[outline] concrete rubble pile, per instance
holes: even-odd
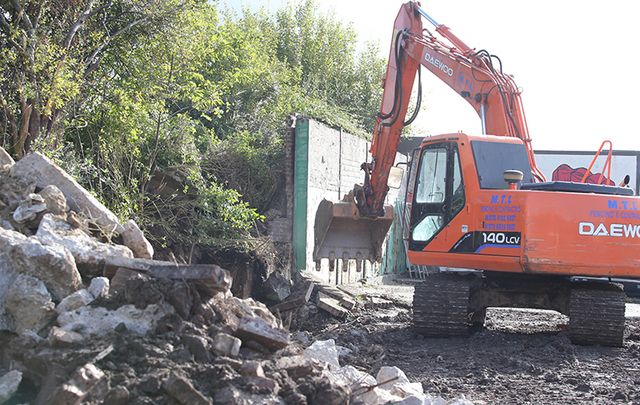
[[[153,249],[134,221],[119,224],[118,218],[60,168],[39,153],[28,155],[16,163],[0,147],[0,403],[70,404],[81,403],[99,404],[156,403],[164,404],[255,403],[345,403],[350,399],[348,387],[326,381],[323,375],[326,365],[302,357],[303,347],[290,341],[290,335],[265,305],[252,299],[241,300],[230,294],[231,278],[227,271],[215,265],[183,265],[153,260]]]
[[[185,265],[153,260],[154,250],[134,221],[119,224],[118,218],[54,163],[36,152],[15,163],[0,147],[0,403],[61,404],[290,404],[439,404],[444,402],[423,393],[420,383],[410,383],[399,368],[382,368],[376,378],[351,366],[340,367],[338,357],[342,349],[332,341],[292,340],[281,320],[283,313],[307,305],[315,285],[307,279],[293,289],[288,280],[275,274],[267,284],[271,302],[280,302],[270,309],[257,300],[236,298],[230,293],[231,274],[217,265]]]

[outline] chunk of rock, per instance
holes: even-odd
[[[121,234],[124,243],[133,253],[135,258],[153,259],[154,250],[152,246],[138,226],[136,222],[132,220],[128,220],[123,226],[123,230]]]
[[[56,313],[61,314],[65,312],[72,311],[87,305],[95,299],[93,295],[86,289],[81,289],[66,297],[60,302],[56,308]]]
[[[376,380],[380,387],[378,388],[388,390],[391,394],[401,398],[416,397],[422,398],[424,395],[423,388],[421,383],[411,383],[402,370],[396,367],[382,366],[376,377]]]
[[[89,363],[73,372],[72,378],[58,388],[50,399],[49,403],[56,404],[78,404],[92,392],[105,377],[105,373],[94,365]]]
[[[34,183],[24,179],[15,178],[11,176],[8,171],[3,171],[0,165],[0,208],[3,209],[7,207],[14,209],[18,206],[20,202],[26,199],[30,194],[35,192],[35,185]]]
[[[6,402],[14,395],[18,388],[22,380],[22,373],[16,370],[12,370],[0,377],[0,404],[4,404]]]
[[[45,214],[41,221],[37,231],[36,236],[44,245],[62,245],[70,251],[74,258],[77,264],[81,265],[97,267],[101,265],[107,257],[118,256],[133,258],[133,254],[130,249],[124,246],[101,243],[88,235],[80,229],[73,228],[65,221],[50,214]]]
[[[16,223],[23,224],[36,220],[39,214],[46,211],[47,207],[43,197],[38,194],[32,193],[24,200],[18,206],[13,213],[13,219]]]
[[[15,163],[14,159],[12,158],[6,150],[1,147],[0,148],[0,167],[7,166],[13,166]],[[0,403],[2,402],[1,400]]]
[[[357,394],[357,393],[361,392],[363,393],[367,391],[368,387],[375,386],[377,383],[376,379],[371,375],[365,372],[361,371],[350,365],[347,365],[332,373],[347,385],[351,386],[352,391]]]
[[[81,334],[71,331],[67,331],[55,326],[51,328],[51,329],[47,338],[51,346],[56,347],[66,347],[82,342],[85,338]]]
[[[224,356],[236,356],[239,354],[239,350],[241,346],[242,341],[234,336],[229,335],[225,333],[219,333],[213,338],[212,349],[218,354]]]
[[[258,317],[243,317],[239,322],[236,332],[237,335],[244,339],[247,339],[255,341],[274,351],[286,347],[289,343],[289,333],[283,329],[273,327],[263,319]]]
[[[96,277],[91,280],[90,287],[89,285],[88,290],[95,299],[109,295],[109,285],[110,287],[109,279],[105,277]]]
[[[80,274],[77,270],[75,260],[69,251],[63,247],[55,245],[49,246],[44,245],[34,238],[27,238],[18,232],[0,229],[0,265],[4,262],[6,266],[17,272],[36,277],[43,281],[55,300],[60,300],[79,289],[82,283]],[[0,298],[2,288],[0,280]]]
[[[199,362],[210,362],[211,358],[209,351],[209,346],[208,341],[204,338],[200,336],[194,335],[186,335],[182,337],[183,343],[187,346],[189,350],[193,355],[195,360]]]
[[[14,322],[15,332],[20,333],[28,331],[38,332],[55,319],[55,306],[43,282],[33,277],[22,274],[19,274],[5,297],[5,311],[12,317]]]
[[[79,333],[85,336],[102,336],[114,330],[118,325],[123,324],[130,331],[139,335],[145,335],[156,327],[157,322],[163,317],[174,312],[173,308],[166,303],[149,305],[143,310],[137,308],[133,305],[125,305],[113,311],[103,307],[94,307],[86,306],[73,311],[63,313],[58,316],[58,323],[62,329]]]
[[[109,290],[111,294],[115,294],[124,293],[126,288],[128,280],[139,279],[143,279],[143,276],[139,272],[131,270],[124,268],[118,268],[110,282]]]
[[[66,199],[64,195],[59,188],[54,185],[48,185],[38,193],[43,199],[46,205],[46,210],[51,213],[55,215],[63,215],[69,210]]]
[[[246,376],[261,377],[265,377],[264,371],[262,366],[259,361],[247,361],[242,364],[240,371],[241,374]]]
[[[15,238],[17,239],[12,243],[16,243],[19,238],[26,239],[24,236],[16,232],[0,229],[0,330],[13,330],[13,321],[6,315],[4,303],[6,295],[18,276],[18,272],[14,268],[12,258],[5,249],[11,245],[7,242]]]
[[[191,382],[174,372],[172,372],[164,383],[163,388],[166,392],[180,404],[197,405],[208,405],[212,404],[212,401],[206,397],[193,386]]]
[[[130,394],[127,388],[122,386],[116,386],[109,391],[106,396],[103,402],[104,405],[125,405],[129,403]]]
[[[293,378],[298,378],[303,377],[312,373],[315,367],[313,361],[301,355],[297,355],[295,356],[290,356],[282,357],[276,360],[275,364],[277,369],[286,370],[289,376]]]
[[[268,277],[263,286],[263,290],[265,297],[274,302],[279,303],[286,299],[291,293],[291,285],[288,279],[278,272],[272,272]]]
[[[327,340],[320,340],[316,341],[304,350],[304,356],[311,359],[327,363],[331,366],[332,370],[336,370],[340,368],[338,350],[334,339],[329,339]]]
[[[409,383],[408,379],[403,371],[397,367],[382,366],[376,376],[376,380],[380,388],[390,390],[396,385]]]
[[[121,226],[116,216],[63,170],[46,157],[41,154],[36,152],[25,156],[12,166],[10,172],[12,176],[29,180],[35,182],[38,187],[43,188],[49,185],[54,185],[58,187],[65,196],[69,206],[72,210],[84,214],[95,221],[106,233],[113,232],[121,232]]]

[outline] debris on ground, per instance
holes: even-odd
[[[215,264],[180,264],[153,259],[153,249],[133,220],[123,223],[52,161],[36,152],[15,163],[0,151],[0,351],[0,403],[10,403],[165,404],[284,404],[381,404],[395,401],[406,404],[445,403],[424,393],[421,384],[409,381],[401,370],[381,368],[376,377],[356,365],[345,363],[354,349],[337,345],[335,341],[299,332],[292,337],[289,327],[296,327],[325,310],[348,323],[360,306],[350,294],[302,276],[294,285],[280,273],[272,273],[264,284],[265,298],[271,307],[251,298],[241,299],[231,294],[231,273]]]

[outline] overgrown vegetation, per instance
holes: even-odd
[[[244,11],[241,16],[222,9],[218,4],[202,0],[0,0],[0,128],[3,146],[17,158],[32,150],[40,150],[55,159],[123,218],[134,217],[154,235],[159,245],[191,245],[213,250],[230,247],[245,248],[264,212],[271,207],[282,186],[283,139],[286,119],[293,112],[307,114],[354,132],[370,131],[381,96],[380,81],[385,66],[373,44],[357,53],[355,32],[329,14],[320,13],[312,0],[271,13]]]

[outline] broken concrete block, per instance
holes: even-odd
[[[356,301],[351,298],[345,295],[339,300],[340,305],[345,308],[349,310],[352,310],[356,305]]]
[[[163,388],[166,392],[180,404],[191,405],[210,405],[212,404],[211,400],[206,397],[194,387],[190,381],[174,372],[172,372],[164,383]]]
[[[64,298],[56,307],[56,312],[59,314],[66,312],[75,310],[87,305],[95,300],[94,296],[86,289],[81,289]]]
[[[288,375],[292,378],[296,379],[310,374],[315,370],[315,366],[312,360],[307,358],[302,355],[298,355],[294,356],[288,356],[280,358],[275,361],[275,365],[277,369],[286,370]]]
[[[109,295],[109,291],[110,285],[109,280],[105,277],[96,277],[91,280],[88,290],[95,299]]]
[[[345,382],[345,383],[351,387],[353,392],[355,393],[366,390],[366,388],[377,385],[376,379],[371,375],[363,371],[361,371],[350,365],[347,365],[333,372],[334,375]]]
[[[207,363],[211,361],[211,356],[209,352],[209,345],[208,341],[204,338],[200,336],[194,335],[186,335],[182,337],[182,341],[189,350],[193,355],[195,360],[199,362]]]
[[[116,386],[109,391],[103,401],[102,405],[127,405],[130,401],[129,402],[130,395],[129,391],[126,387],[120,386]]]
[[[85,336],[103,336],[112,331],[119,325],[123,324],[129,331],[139,335],[145,335],[156,327],[157,322],[165,316],[174,312],[173,308],[166,303],[149,305],[144,310],[138,309],[133,305],[125,305],[113,311],[103,307],[94,307],[86,306],[73,311],[61,313],[58,317],[58,323],[62,329],[77,332]]]
[[[9,400],[14,395],[18,388],[22,380],[22,373],[17,370],[12,370],[0,377],[0,404],[3,404]],[[0,148],[0,152],[5,151]]]
[[[349,311],[341,306],[338,300],[324,295],[319,293],[317,304],[318,308],[323,310],[329,313],[333,316],[339,319],[345,319],[350,313]]]
[[[376,376],[376,380],[380,388],[390,390],[396,385],[409,383],[408,379],[403,371],[397,367],[382,366]]]
[[[152,246],[138,226],[136,222],[132,220],[128,220],[123,226],[123,230],[121,234],[124,243],[133,253],[135,258],[151,259],[153,258],[154,250]]]
[[[136,278],[140,278],[144,277],[138,272],[124,268],[120,268],[116,270],[116,271],[110,282],[109,290],[111,294],[118,294],[125,291],[127,281]]]
[[[266,280],[263,285],[263,292],[266,298],[277,303],[279,303],[286,299],[291,293],[291,286],[290,281],[277,271],[271,273]]]
[[[13,165],[10,172],[12,176],[29,180],[34,181],[38,187],[43,188],[49,185],[54,185],[58,187],[65,196],[69,207],[76,212],[84,214],[93,220],[102,228],[105,233],[117,232],[121,232],[121,226],[116,216],[63,170],[46,157],[41,154],[36,152],[25,156]]]
[[[314,288],[314,283],[309,280],[304,280],[300,285],[295,287],[294,291],[282,302],[271,307],[270,306],[270,310],[275,313],[276,311],[283,312],[299,308],[304,305],[308,302],[310,298]]]
[[[46,210],[51,213],[55,215],[65,215],[68,210],[69,210],[66,199],[64,195],[59,188],[54,185],[48,185],[38,193],[41,197],[42,196],[46,205]]]
[[[242,343],[240,339],[225,333],[219,333],[213,338],[212,349],[218,354],[224,356],[237,356]]]
[[[121,268],[132,270],[154,277],[159,278],[186,280],[198,280],[203,287],[207,287],[215,291],[228,291],[232,282],[232,278],[229,272],[216,265],[210,264],[179,264],[171,262],[142,259],[119,256],[111,256],[104,259],[105,266],[116,269]]]
[[[274,327],[268,324],[264,319],[257,317],[245,317],[241,318],[237,327],[236,334],[243,339],[253,340],[263,345],[267,348],[274,351],[285,347],[290,343],[289,334],[286,330]]]
[[[74,372],[70,380],[63,384],[57,389],[49,400],[49,403],[56,404],[79,404],[92,392],[105,377],[105,373],[90,362]]]
[[[239,371],[242,375],[246,376],[261,377],[265,377],[264,371],[260,361],[253,361],[245,361],[242,365]]]
[[[36,234],[37,239],[46,245],[62,245],[70,251],[78,265],[90,266],[99,271],[106,258],[115,256],[120,257],[132,258],[133,254],[127,247],[118,245],[112,245],[100,242],[88,235],[80,229],[73,228],[65,221],[51,214],[45,214],[41,221]]]
[[[32,331],[37,333],[55,319],[55,306],[43,282],[33,277],[22,274],[19,274],[5,297],[5,310],[13,319],[16,333],[22,333],[26,331]]]
[[[5,297],[18,275],[19,274],[14,267],[12,258],[8,253],[8,249],[13,245],[26,240],[25,236],[17,232],[0,229],[0,330],[13,330],[14,328],[12,319],[6,315],[4,305]]]
[[[248,376],[243,378],[246,385],[252,387],[251,391],[255,390],[260,393],[265,394],[269,393],[270,394],[277,395],[280,389],[279,384],[274,380],[270,378],[262,377]]]
[[[25,224],[35,220],[42,212],[46,211],[47,207],[43,197],[39,194],[31,193],[26,199],[20,202],[20,203],[13,213],[12,217],[15,222],[19,224]]]
[[[0,228],[2,228],[6,230],[15,230],[14,226],[12,225],[10,221],[2,219],[0,219]]]
[[[10,167],[14,165],[15,163],[14,159],[12,158],[6,150],[1,147],[0,148],[0,167],[4,166],[8,166]],[[1,404],[3,402],[1,401],[0,401]]]
[[[5,269],[10,267],[13,271],[33,276],[43,281],[55,300],[60,300],[80,288],[81,284],[81,278],[72,255],[62,246],[44,246],[36,238],[27,238],[18,232],[0,229],[0,263],[5,262]],[[2,283],[0,279],[0,298],[2,295]]]
[[[329,339],[327,340],[318,340],[304,350],[304,356],[311,359],[322,362],[327,363],[335,370],[340,369],[338,350],[334,339]]]
[[[68,347],[73,345],[84,341],[86,339],[81,334],[71,331],[67,331],[58,327],[53,326],[49,332],[48,338],[49,344],[53,347]]]
[[[424,396],[423,388],[421,383],[417,382],[413,383],[399,383],[392,386],[391,393],[397,395],[403,398],[406,398],[411,396],[420,397]]]

